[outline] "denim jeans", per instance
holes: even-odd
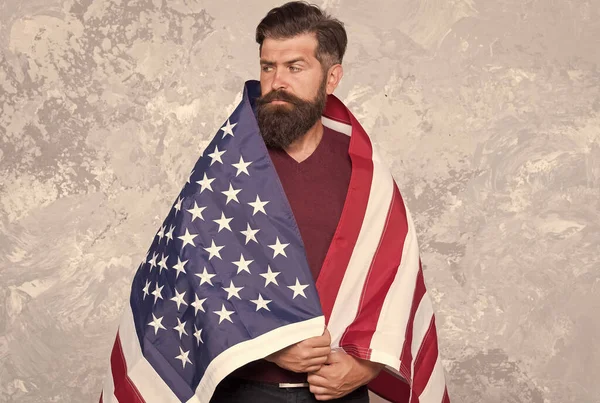
[[[308,387],[294,388],[280,388],[278,384],[265,383],[233,378],[228,377],[219,384],[210,402],[211,403],[317,403],[319,402],[310,391]],[[369,398],[367,386],[362,386],[349,394],[339,399],[331,400],[331,402],[342,403],[369,403]]]

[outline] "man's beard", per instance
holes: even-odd
[[[324,78],[321,83],[316,96],[312,101],[305,100],[281,90],[276,91],[272,91],[257,99],[257,122],[264,141],[267,146],[274,148],[285,149],[296,140],[304,135],[321,117],[327,100],[326,87],[326,79]],[[276,100],[288,101],[288,104],[270,104],[270,102]]]

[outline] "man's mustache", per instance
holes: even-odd
[[[295,105],[302,102],[299,98],[282,90],[278,90],[276,91],[272,91],[259,98],[258,99],[259,104],[265,104],[269,103],[273,101],[285,101]]]

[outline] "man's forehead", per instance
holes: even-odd
[[[291,38],[281,39],[266,38],[262,44],[261,55],[261,62],[286,62],[298,59],[298,60],[303,59],[308,62],[315,58],[315,53],[318,43],[314,34],[303,34]]]

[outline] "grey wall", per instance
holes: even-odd
[[[600,89],[600,0],[329,0],[321,3],[346,23],[350,41],[342,84],[336,94],[348,104],[383,152],[416,219],[427,281],[433,297],[450,394],[454,402],[598,403],[600,394]],[[134,272],[203,147],[236,104],[244,80],[258,77],[257,48],[253,41],[253,28],[276,1],[128,0],[2,0],[0,10],[0,402],[83,402],[97,399],[118,320]]]

